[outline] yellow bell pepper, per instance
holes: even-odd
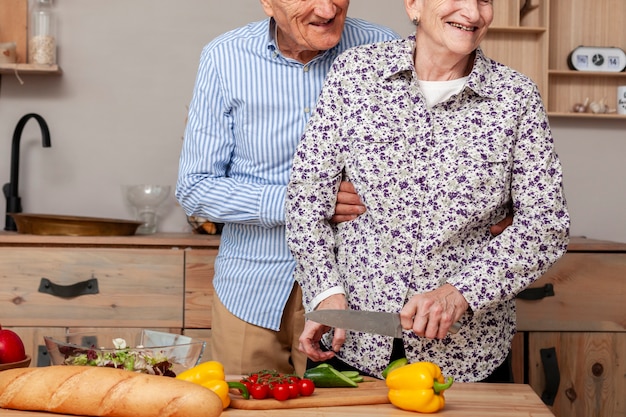
[[[209,389],[218,395],[222,401],[223,409],[226,409],[230,404],[231,400],[229,394],[229,383],[224,380],[215,379],[215,380],[204,381],[201,385]]]
[[[414,411],[422,413],[434,413],[444,408],[445,402],[443,391],[449,388],[453,382],[453,378],[451,377],[444,379],[440,369],[436,364],[429,362],[418,362],[403,366],[393,370],[387,374],[386,383],[389,389],[388,396],[391,403],[398,408],[409,411]]]
[[[203,382],[211,380],[225,380],[225,374],[223,365],[217,361],[207,361],[193,367],[178,374],[176,378],[200,384]]]
[[[230,404],[229,390],[232,388],[240,391],[243,399],[249,399],[249,393],[245,385],[239,382],[229,382],[225,381],[225,375],[223,366],[220,362],[214,361],[207,361],[178,374],[175,378],[198,384],[211,390],[219,396],[223,405],[223,409],[227,408]]]

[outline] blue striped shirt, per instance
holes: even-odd
[[[294,152],[318,98],[325,77],[335,57],[350,47],[399,37],[392,30],[357,19],[347,18],[340,43],[306,64],[282,56],[273,39],[274,23],[270,18],[228,32],[218,37],[203,48],[189,113],[180,160],[176,197],[187,214],[202,217],[214,222],[224,223],[218,256],[215,265],[214,288],[223,304],[235,315],[244,321],[278,331],[283,310],[294,283],[293,273],[295,262],[286,244],[284,203]]]

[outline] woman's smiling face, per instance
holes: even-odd
[[[439,53],[447,52],[458,55],[468,55],[477,48],[485,36],[493,18],[493,9],[492,0],[405,0],[406,11],[411,19],[418,17],[419,23],[418,30],[419,36],[427,37],[426,43],[433,47]]]

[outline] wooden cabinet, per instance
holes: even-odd
[[[147,328],[186,334],[209,341],[210,337],[213,265],[219,244],[219,236],[162,234],[145,236],[111,237],[96,237],[36,236],[0,232],[0,324],[15,331],[24,339],[28,351],[33,357],[32,366],[47,364],[43,344],[43,335],[62,336],[68,329],[89,331],[108,329]]]
[[[218,250],[217,246],[210,248],[194,248],[185,252],[185,282],[184,327],[184,334],[186,335],[204,340],[209,344],[211,336],[211,312],[213,292],[213,287],[212,282],[214,274],[214,265]],[[210,351],[207,344],[207,348],[203,356],[204,360],[210,360]]]
[[[626,417],[626,300],[626,243],[615,243],[573,238],[568,251],[546,274],[533,284],[530,288],[550,288],[545,298],[534,300],[517,299],[518,333],[513,350],[515,364],[516,382],[529,383],[538,395],[542,396],[551,407],[557,417]]]
[[[494,3],[494,20],[482,45],[487,55],[522,72],[532,78],[539,88],[550,116],[597,118],[613,118],[626,120],[626,116],[614,114],[576,113],[572,110],[575,103],[584,103],[587,97],[591,103],[603,101],[611,109],[615,110],[617,102],[617,86],[626,85],[626,72],[598,72],[569,70],[567,57],[578,46],[626,48],[626,2],[617,0],[590,1],[586,0],[511,0]]]

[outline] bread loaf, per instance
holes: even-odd
[[[218,395],[208,389],[193,383],[168,377],[143,374],[113,368],[81,366],[50,366],[38,368],[18,368],[0,372],[0,408],[104,417],[216,417],[222,413],[222,403]]]

